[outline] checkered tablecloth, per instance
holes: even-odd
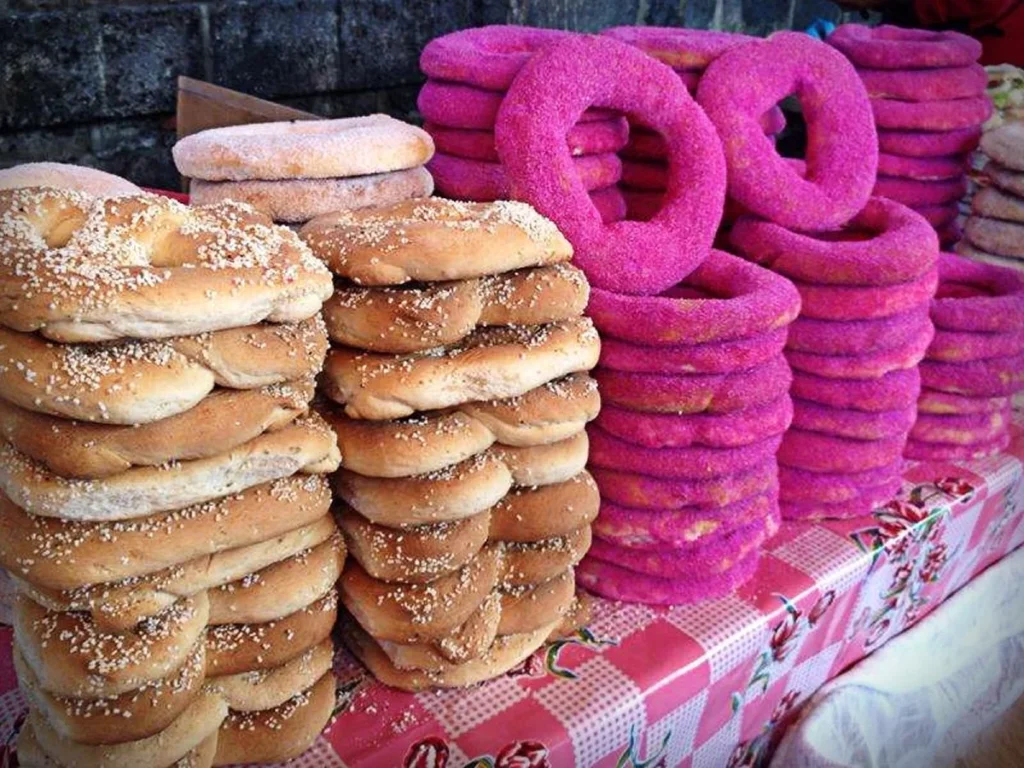
[[[308,768],[339,766],[489,768],[698,766],[704,768],[765,765],[775,742],[806,698],[826,681],[920,619],[978,573],[1024,542],[1022,467],[1024,431],[1019,423],[1009,452],[994,458],[961,464],[920,464],[908,469],[900,496],[872,516],[845,522],[786,524],[768,545],[756,577],[733,596],[701,605],[663,609],[599,601],[589,628],[536,654],[509,675],[468,690],[408,694],[392,691],[371,680],[344,651],[337,658],[339,704],[336,720],[311,751],[292,765]],[[24,714],[24,700],[17,691],[10,656],[11,629],[0,626],[0,747],[9,766],[14,736]]]

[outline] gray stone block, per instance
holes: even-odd
[[[175,190],[180,187],[180,177],[173,163],[170,151],[177,137],[165,118],[143,118],[104,123],[93,126],[91,132],[91,147],[98,166],[108,171],[122,176],[140,185]]]
[[[707,29],[711,27],[714,21],[715,11],[717,4],[716,0],[648,0],[645,24],[657,26],[679,26],[697,29]]]
[[[795,6],[792,27],[797,30],[804,30],[817,19],[823,19],[837,24],[841,22],[842,12],[838,5],[828,0],[795,0]]]
[[[81,164],[91,164],[91,130],[85,126],[69,126],[49,129],[34,129],[0,134],[0,165],[6,167],[28,162],[48,161]]]
[[[745,31],[751,35],[764,36],[780,29],[789,29],[791,12],[794,0],[742,0],[742,17]]]
[[[596,32],[607,27],[642,23],[642,8],[647,4],[639,0],[563,0],[543,2],[516,2],[512,0],[482,0],[481,5],[482,24],[518,24],[587,32]]]

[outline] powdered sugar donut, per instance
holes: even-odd
[[[831,519],[849,519],[869,515],[874,509],[890,500],[895,494],[892,481],[875,486],[861,489],[854,498],[832,503],[816,500],[801,502],[792,501],[780,502],[780,511],[783,519],[794,521],[809,521]]]
[[[953,363],[925,360],[919,366],[923,385],[933,389],[956,394],[984,397],[997,397],[1014,395],[1024,387],[1024,352],[1012,356]]]
[[[780,464],[814,471],[835,473],[856,472],[882,467],[893,463],[900,457],[905,440],[905,434],[873,440],[854,440],[826,434],[791,428],[784,436],[777,455]]]
[[[793,350],[787,352],[786,357],[792,368],[828,378],[868,379],[877,378],[892,371],[908,369],[918,364],[925,355],[934,334],[933,328],[929,325],[917,336],[904,345],[888,349],[882,349],[846,355],[818,354]]]
[[[125,179],[94,168],[61,163],[39,162],[21,164],[8,168],[0,169],[0,190],[30,187],[41,187],[76,190],[97,197],[107,197],[143,194],[143,190]]]
[[[907,29],[890,25],[868,26],[856,24],[845,24],[836,28],[827,40],[858,66],[890,70],[921,69],[969,66],[977,61],[982,52],[981,43],[966,35],[951,31],[934,31],[918,29]]]
[[[879,156],[878,172],[883,175],[929,181],[956,178],[964,174],[968,166],[968,159],[966,154],[953,155],[949,156],[912,157],[897,155],[881,152]]]
[[[808,317],[829,320],[857,320],[884,317],[904,313],[927,304],[934,294],[938,283],[937,270],[933,270],[909,282],[882,286],[859,287],[855,286],[819,285],[793,281],[801,297],[802,307],[801,312]]]
[[[724,198],[725,164],[714,129],[675,74],[630,46],[606,38],[580,37],[566,40],[538,53],[524,66],[502,105],[496,130],[497,151],[509,173],[515,197],[530,202],[538,211],[552,218],[574,246],[576,263],[584,270],[594,287],[629,294],[653,294],[671,287],[706,258],[719,221]],[[584,188],[572,167],[564,136],[589,105],[616,109],[664,135],[669,146],[670,179],[665,203],[650,222],[624,221],[605,226],[583,195]]]
[[[958,201],[967,192],[967,182],[965,177],[936,181],[924,181],[888,176],[878,176],[873,192],[874,196],[889,198],[908,206],[923,206],[948,204]]]
[[[702,480],[670,479],[654,477],[650,475],[594,466],[588,468],[597,483],[604,501],[632,508],[648,510],[681,510],[696,505],[719,507],[735,503],[750,496],[770,492],[775,486],[777,465],[774,457],[739,472]]]
[[[606,336],[602,341],[600,365],[612,370],[649,373],[681,374],[704,373],[721,373],[752,368],[766,363],[781,353],[786,343],[786,328],[780,328],[768,333],[743,339],[703,344],[672,346],[656,346],[636,345]]]
[[[800,398],[836,408],[852,409],[872,412],[898,410],[910,407],[916,400],[921,388],[921,377],[918,368],[892,372],[876,380],[852,380],[830,379],[798,371],[794,372],[791,393],[794,399]]]
[[[988,413],[1003,410],[1009,406],[1010,398],[1005,396],[988,398],[961,395],[926,388],[922,388],[918,401],[918,413],[941,414],[965,414]]]
[[[802,33],[778,32],[765,41],[735,47],[713,61],[700,81],[697,98],[723,138],[729,172],[728,194],[754,213],[795,230],[818,230],[834,228],[851,219],[867,202],[877,167],[877,138],[867,95],[853,67],[841,54]],[[800,98],[808,126],[809,163],[804,177],[778,155],[772,142],[766,137],[756,118],[791,93]]]
[[[640,413],[605,403],[594,423],[609,433],[632,444],[653,448],[687,447],[697,445],[720,448],[736,447],[750,444],[781,433],[787,429],[793,416],[793,407],[790,398],[785,395],[768,404],[724,414],[695,414],[685,415]]]
[[[970,152],[977,148],[982,131],[979,125],[956,130],[942,131],[907,131],[882,129],[878,131],[879,148],[883,152],[904,156],[923,157],[956,155]]]
[[[996,454],[1006,449],[1010,442],[1010,435],[1006,433],[990,441],[968,444],[927,443],[912,439],[907,442],[904,452],[906,458],[923,461],[945,461],[968,460],[982,458]]]
[[[941,254],[939,261],[940,286],[931,305],[931,316],[938,329],[973,332],[1012,333],[1019,332],[1024,324],[1024,277],[1012,271],[971,261],[953,254]]]
[[[966,66],[934,68],[913,70],[907,69],[891,70],[859,68],[858,73],[864,83],[869,96],[896,99],[912,102],[934,101],[967,98],[983,95],[987,84],[987,75],[984,68],[975,62]]]
[[[787,350],[816,353],[824,349],[838,355],[853,355],[875,350],[890,349],[906,345],[932,325],[927,308],[923,306],[908,312],[878,319],[857,321],[833,321],[802,317],[798,318],[788,327]]]
[[[1011,411],[1007,408],[999,411],[972,414],[944,415],[921,413],[910,431],[910,438],[919,442],[930,443],[969,444],[989,442],[997,439],[1008,430],[1011,418]]]
[[[972,98],[925,102],[909,102],[878,98],[870,100],[876,123],[879,128],[902,130],[946,131],[967,128],[981,125],[991,116],[993,108],[991,101],[985,95]]]
[[[971,216],[967,221],[964,231],[971,243],[986,251],[997,255],[1011,257],[1020,259],[1024,257],[1024,224],[975,216]]]
[[[779,470],[780,487],[779,497],[781,502],[810,502],[835,503],[852,501],[858,498],[866,488],[875,488],[887,498],[896,494],[901,486],[904,461],[901,457],[891,464],[880,468],[852,473],[821,473],[780,465]]]
[[[430,161],[427,166],[434,178],[438,191],[446,196],[473,201],[489,201],[513,198],[513,191],[506,169],[499,163],[489,163],[438,153]],[[575,158],[571,161],[577,178],[586,190],[600,189],[615,184],[621,174],[621,162],[615,154],[594,155]]]
[[[993,186],[980,189],[973,197],[971,203],[973,212],[982,217],[992,218],[1024,223],[1024,199],[1006,193]]]
[[[907,433],[913,424],[916,416],[916,404],[901,409],[873,412],[833,407],[797,398],[794,402],[792,426],[805,431],[818,432],[858,440],[872,440],[891,437]]]
[[[625,119],[617,118],[612,120],[578,123],[569,130],[566,139],[570,154],[574,157],[617,152],[626,145],[629,134],[629,126]],[[493,130],[477,130],[453,128],[434,123],[425,123],[424,128],[433,138],[438,151],[450,155],[489,162],[500,162],[497,152]]]

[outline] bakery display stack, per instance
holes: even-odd
[[[591,322],[581,316],[589,294],[584,274],[568,263],[573,251],[556,227],[522,202],[466,203],[433,198],[373,210],[342,212],[318,218],[302,228],[301,236],[336,275],[336,290],[324,313],[332,343],[322,377],[323,413],[336,431],[343,464],[334,479],[337,517],[352,555],[339,584],[346,615],[342,630],[346,643],[382,683],[404,689],[463,686],[499,675],[522,661],[578,613],[573,567],[590,545],[590,525],[598,506],[596,486],[585,470],[589,445],[584,428],[600,408],[596,386],[586,373],[598,361],[599,340]]]
[[[522,66],[536,50],[573,34],[562,31],[515,26],[496,25],[457,31],[434,39],[424,47],[419,64],[427,79],[418,96],[418,108],[425,121],[424,128],[433,137],[438,151],[429,165],[440,194],[457,199],[485,202],[510,198],[512,189],[495,147],[494,127],[504,96]],[[606,221],[625,218],[625,203],[616,186],[622,171],[616,152],[626,144],[629,127],[623,118],[608,110],[591,110],[583,114],[566,136],[576,174],[582,179]]]
[[[31,709],[17,746],[22,766],[204,766],[291,758],[304,750],[329,720],[335,700],[330,665],[335,581],[346,551],[329,512],[328,474],[340,461],[333,432],[309,407],[328,341],[318,310],[331,292],[331,275],[294,234],[244,205],[229,203],[193,208],[151,194],[99,198],[78,191],[32,187],[0,192],[0,522],[0,560],[21,591],[14,612],[15,667]]]
[[[879,154],[878,177],[873,194],[905,204],[924,216],[938,233],[942,245],[951,245],[961,238],[958,203],[967,191],[971,152],[977,147],[983,125],[992,114],[992,105],[985,92],[987,81],[985,69],[977,63],[982,51],[980,42],[958,32],[909,29],[886,25],[872,27],[848,23],[837,28],[826,41],[847,56],[855,66],[869,94],[878,131]]]
[[[999,452],[1008,446],[1013,397],[1024,389],[1024,274],[999,267],[975,262],[953,254],[941,254],[939,261],[939,287],[931,306],[931,318],[935,326],[935,336],[920,367],[923,387],[918,401],[918,414],[904,454],[910,459],[949,461],[978,458]]]
[[[178,171],[190,179],[190,201],[194,206],[231,200],[248,204],[280,224],[298,225],[333,211],[386,205],[408,199],[427,197],[433,193],[433,180],[425,165],[433,154],[433,143],[422,130],[380,113],[352,118],[260,123],[214,128],[180,139],[172,150]]]

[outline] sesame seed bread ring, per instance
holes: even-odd
[[[572,247],[553,223],[524,203],[509,201],[482,203],[458,202],[439,198],[402,202],[386,208],[357,211],[341,211],[314,219],[300,230],[301,237],[335,274],[363,285],[396,285],[411,281],[433,282],[473,278],[518,269],[570,261],[573,254]]]
[[[90,195],[105,197],[144,194],[142,189],[123,178],[94,168],[69,164],[46,162],[22,164],[0,170],[0,190],[34,187],[40,187],[75,190]]]
[[[488,545],[471,561],[456,572],[442,576],[425,584],[410,585],[390,583],[374,579],[356,561],[350,561],[338,583],[342,602],[359,624],[375,638],[408,644],[442,639],[461,627],[475,612],[497,585],[502,568],[502,550],[500,545]]]
[[[532,542],[505,542],[501,585],[515,587],[538,584],[550,580],[566,569],[571,568],[581,560],[591,546],[591,526],[586,525],[568,534]]]
[[[32,708],[40,712],[56,733],[65,739],[84,744],[113,744],[142,739],[163,731],[189,706],[199,693],[205,677],[205,643],[201,640],[195,644],[189,657],[182,666],[167,677],[118,696],[93,699],[72,698],[54,695],[43,690],[38,679],[15,646],[13,656],[19,687],[28,699]]]
[[[972,199],[971,204],[973,213],[983,217],[1024,223],[1024,199],[1014,195],[1005,193],[992,185],[979,190]]]
[[[209,603],[204,592],[181,601],[159,615],[146,620],[129,632],[117,633],[101,632],[86,614],[49,611],[26,597],[19,597],[14,606],[14,623],[15,643],[44,690],[61,696],[91,698],[116,696],[169,676],[185,662],[196,642],[203,637],[207,625]]]
[[[165,197],[150,195],[98,199],[65,190],[31,188],[0,192],[0,214],[3,218],[3,244],[0,248],[0,324],[21,331],[40,331],[50,339],[66,342],[99,341],[123,338],[161,338],[249,325],[262,321],[295,322],[313,317],[333,290],[328,272],[290,229],[274,226],[269,219],[248,206],[232,202],[203,207],[189,207]]]
[[[584,471],[567,481],[556,484],[537,487],[516,487],[491,509],[489,536],[490,540],[512,542],[530,542],[567,534],[581,527],[589,525],[596,518],[600,504],[600,496],[596,484],[588,472]]]
[[[314,602],[332,590],[342,571],[347,556],[342,536],[338,534],[312,548],[301,551],[293,556],[229,583],[209,590],[210,609],[209,624],[214,625],[237,623],[258,624],[282,618]]]
[[[216,389],[192,408],[178,415],[140,426],[113,425],[76,422],[23,409],[0,399],[0,436],[20,452],[38,461],[55,474],[70,478],[102,478],[140,466],[157,466],[171,462],[203,458],[228,451],[264,433],[282,428],[307,412],[314,388],[313,379],[308,379],[250,390]]]
[[[1024,172],[1007,167],[990,159],[984,166],[982,173],[994,186],[1003,191],[1018,197],[1024,197]]]
[[[19,766],[23,768],[67,768],[62,764],[58,763],[43,751],[37,740],[30,720],[24,723],[17,738],[16,746]],[[199,745],[173,764],[172,768],[211,768],[216,750],[217,738],[217,732],[215,731]]]
[[[484,512],[461,520],[441,522],[408,528],[393,528],[371,523],[342,502],[336,512],[338,523],[343,532],[350,553],[372,577],[385,581],[397,581],[409,583],[424,583],[461,568],[477,554],[487,541],[490,528],[490,513]]]
[[[983,135],[980,142],[980,149],[986,156],[1006,169],[1018,172],[1024,171],[1024,157],[1022,157],[1022,148],[1024,148],[1024,125],[1018,122],[1011,122]]]
[[[589,442],[586,431],[581,431],[575,435],[559,442],[545,445],[522,447],[513,447],[497,445],[492,449],[495,455],[506,464],[512,475],[514,486],[542,486],[567,482],[584,470],[587,463]]]
[[[394,666],[374,639],[355,623],[350,621],[342,624],[342,638],[349,649],[370,671],[377,680],[390,687],[412,692],[435,688],[453,688],[464,687],[500,676],[514,668],[539,649],[561,622],[555,622],[528,633],[498,637],[485,654],[462,664],[454,664],[438,671],[400,670]]]
[[[335,348],[328,355],[322,379],[326,396],[345,406],[346,413],[353,418],[380,419],[402,418],[415,412],[449,407],[469,402],[515,397],[545,383],[572,373],[588,370],[596,365],[600,351],[600,341],[592,323],[587,317],[543,326],[486,328],[471,333],[458,346],[435,351],[399,356],[365,353],[349,348]]]
[[[299,756],[309,748],[327,725],[336,706],[336,685],[334,675],[327,672],[311,688],[296,695],[277,707],[256,712],[230,711],[220,728],[214,764],[218,766],[242,763],[280,763]]]
[[[270,709],[281,705],[297,693],[308,689],[331,670],[334,652],[333,643],[328,639],[294,657],[284,664],[276,668],[208,678],[207,683],[209,688],[218,692],[227,702],[232,711],[246,712]]]
[[[568,264],[555,264],[469,280],[428,284],[411,288],[367,288],[356,286],[339,288],[324,306],[329,335],[333,341],[364,350],[396,354],[427,350],[456,343],[478,327],[513,325],[537,325],[570,319],[583,314],[590,293],[583,272]]]
[[[337,617],[337,591],[333,590],[318,601],[284,618],[262,624],[228,624],[208,627],[206,638],[208,676],[227,675],[279,667],[297,655],[329,638]]]
[[[190,204],[203,205],[231,200],[247,203],[276,222],[294,224],[300,224],[333,211],[386,206],[405,200],[429,197],[434,189],[433,179],[427,168],[417,167],[399,171],[346,178],[315,179],[297,178],[276,180],[214,181],[192,179],[190,185]]]
[[[33,514],[74,520],[97,521],[127,520],[197,504],[300,472],[313,474],[330,472],[337,468],[340,459],[333,434],[323,420],[313,412],[279,430],[263,434],[226,453],[211,457],[156,467],[136,467],[119,474],[96,480],[69,480],[48,472],[39,464],[19,453],[8,444],[0,441],[0,487],[14,503]]]
[[[971,216],[967,221],[965,227],[965,234],[970,243],[985,251],[1000,256],[1018,259],[1024,259],[1024,223],[1019,223],[976,216]]]
[[[513,587],[502,592],[501,601],[501,620],[497,630],[499,635],[519,634],[534,631],[545,625],[558,621],[568,614],[575,600],[575,579],[574,570],[569,568],[551,579],[536,585],[527,585],[517,588]]]

